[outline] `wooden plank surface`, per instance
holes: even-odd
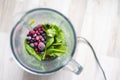
[[[77,76],[73,74],[63,70],[53,75],[43,76],[38,76],[28,73],[21,69],[11,57],[10,50],[9,42],[9,38],[8,36],[13,26],[19,18],[20,17],[27,11],[34,8],[42,7],[46,7],[55,9],[59,11],[69,18],[72,23],[73,24],[77,34],[77,36],[82,36],[88,39],[91,43],[95,49],[103,66],[104,67],[107,74],[108,80],[120,80],[119,73],[120,75],[120,69],[119,71],[120,63],[120,49],[119,51],[120,45],[120,0],[63,0],[65,1],[57,0],[49,0],[51,1],[45,0],[0,0],[0,24],[1,24],[0,28],[0,32],[4,32],[6,34],[1,34],[0,36],[2,37],[0,41],[2,41],[0,47],[1,48],[0,53],[0,80],[51,80],[69,80],[67,79],[76,80],[104,80],[101,72],[98,67],[90,49],[86,45],[78,43],[77,49],[76,50],[76,54],[74,55],[74,59],[76,59],[80,64],[84,66],[84,70],[81,74],[81,75]],[[4,45],[6,40],[7,47]]]

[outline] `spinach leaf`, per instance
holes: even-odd
[[[55,49],[49,49],[49,51],[51,51],[63,53],[65,52],[65,50]]]
[[[54,37],[56,33],[56,30],[54,29],[50,29],[46,30],[46,32],[47,36],[52,37]]]
[[[65,53],[54,52],[49,55],[51,56],[61,56]]]
[[[61,45],[63,44],[59,42],[60,43],[53,43],[52,45],[56,46]]]
[[[57,36],[56,34],[55,40],[56,38],[56,42],[58,42],[58,43],[64,40],[64,35],[61,31]]]
[[[54,38],[52,37],[48,37],[46,43],[46,48],[48,48],[51,44],[52,46],[53,41],[54,43]]]
[[[26,40],[25,38],[24,45],[26,50],[30,55],[35,57],[37,60],[41,61],[41,55],[36,54],[36,53],[32,47],[30,47],[29,43],[28,45]]]

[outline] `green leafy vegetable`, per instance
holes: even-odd
[[[30,20],[29,25],[31,26],[36,22],[34,20]]]
[[[54,43],[54,38],[52,37],[48,37],[46,43],[46,47],[48,48],[51,44],[52,46],[53,41]]]
[[[53,29],[50,29],[46,30],[47,36],[52,37],[54,37],[56,33],[56,31],[53,27]]]
[[[32,47],[29,46],[31,45],[27,44],[26,39],[25,39],[24,43],[26,51],[31,55],[34,56],[37,60],[41,61],[41,55],[36,54],[36,53]]]

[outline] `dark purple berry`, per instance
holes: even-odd
[[[29,46],[34,47],[34,44],[32,43],[29,44],[31,45]]]
[[[37,35],[38,34],[34,34],[33,37],[35,38]]]
[[[27,36],[30,36],[28,33]]]
[[[35,32],[37,29],[37,27],[34,27]]]
[[[31,39],[30,42],[31,43],[35,42]]]
[[[31,38],[31,36],[27,36],[27,38],[25,39],[30,40]]]
[[[41,40],[43,43],[45,41],[43,37]]]
[[[42,34],[44,32],[42,31],[38,31]]]
[[[41,51],[43,52],[39,52],[42,54],[44,54],[44,51]]]
[[[35,38],[30,39],[34,41],[35,41]]]
[[[44,44],[46,44],[46,41],[43,41]]]
[[[43,26],[40,24],[36,27],[41,28]]]
[[[38,48],[35,48],[36,53],[38,50]]]

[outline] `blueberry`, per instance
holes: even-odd
[[[33,37],[35,38],[37,35],[38,34],[34,34]]]
[[[43,52],[39,52],[42,54],[44,54],[44,51],[41,51]]]
[[[37,30],[37,27],[34,27],[34,30]]]
[[[45,40],[46,39],[42,38],[41,41],[44,42]]]
[[[28,33],[27,36],[30,36]]]
[[[46,44],[46,41],[43,41],[44,44]]]
[[[42,37],[46,40],[47,37],[45,36]]]
[[[29,44],[31,45],[29,46],[34,47],[34,44],[32,43]]]
[[[31,36],[27,36],[27,38],[25,39],[30,40],[31,38]]]

